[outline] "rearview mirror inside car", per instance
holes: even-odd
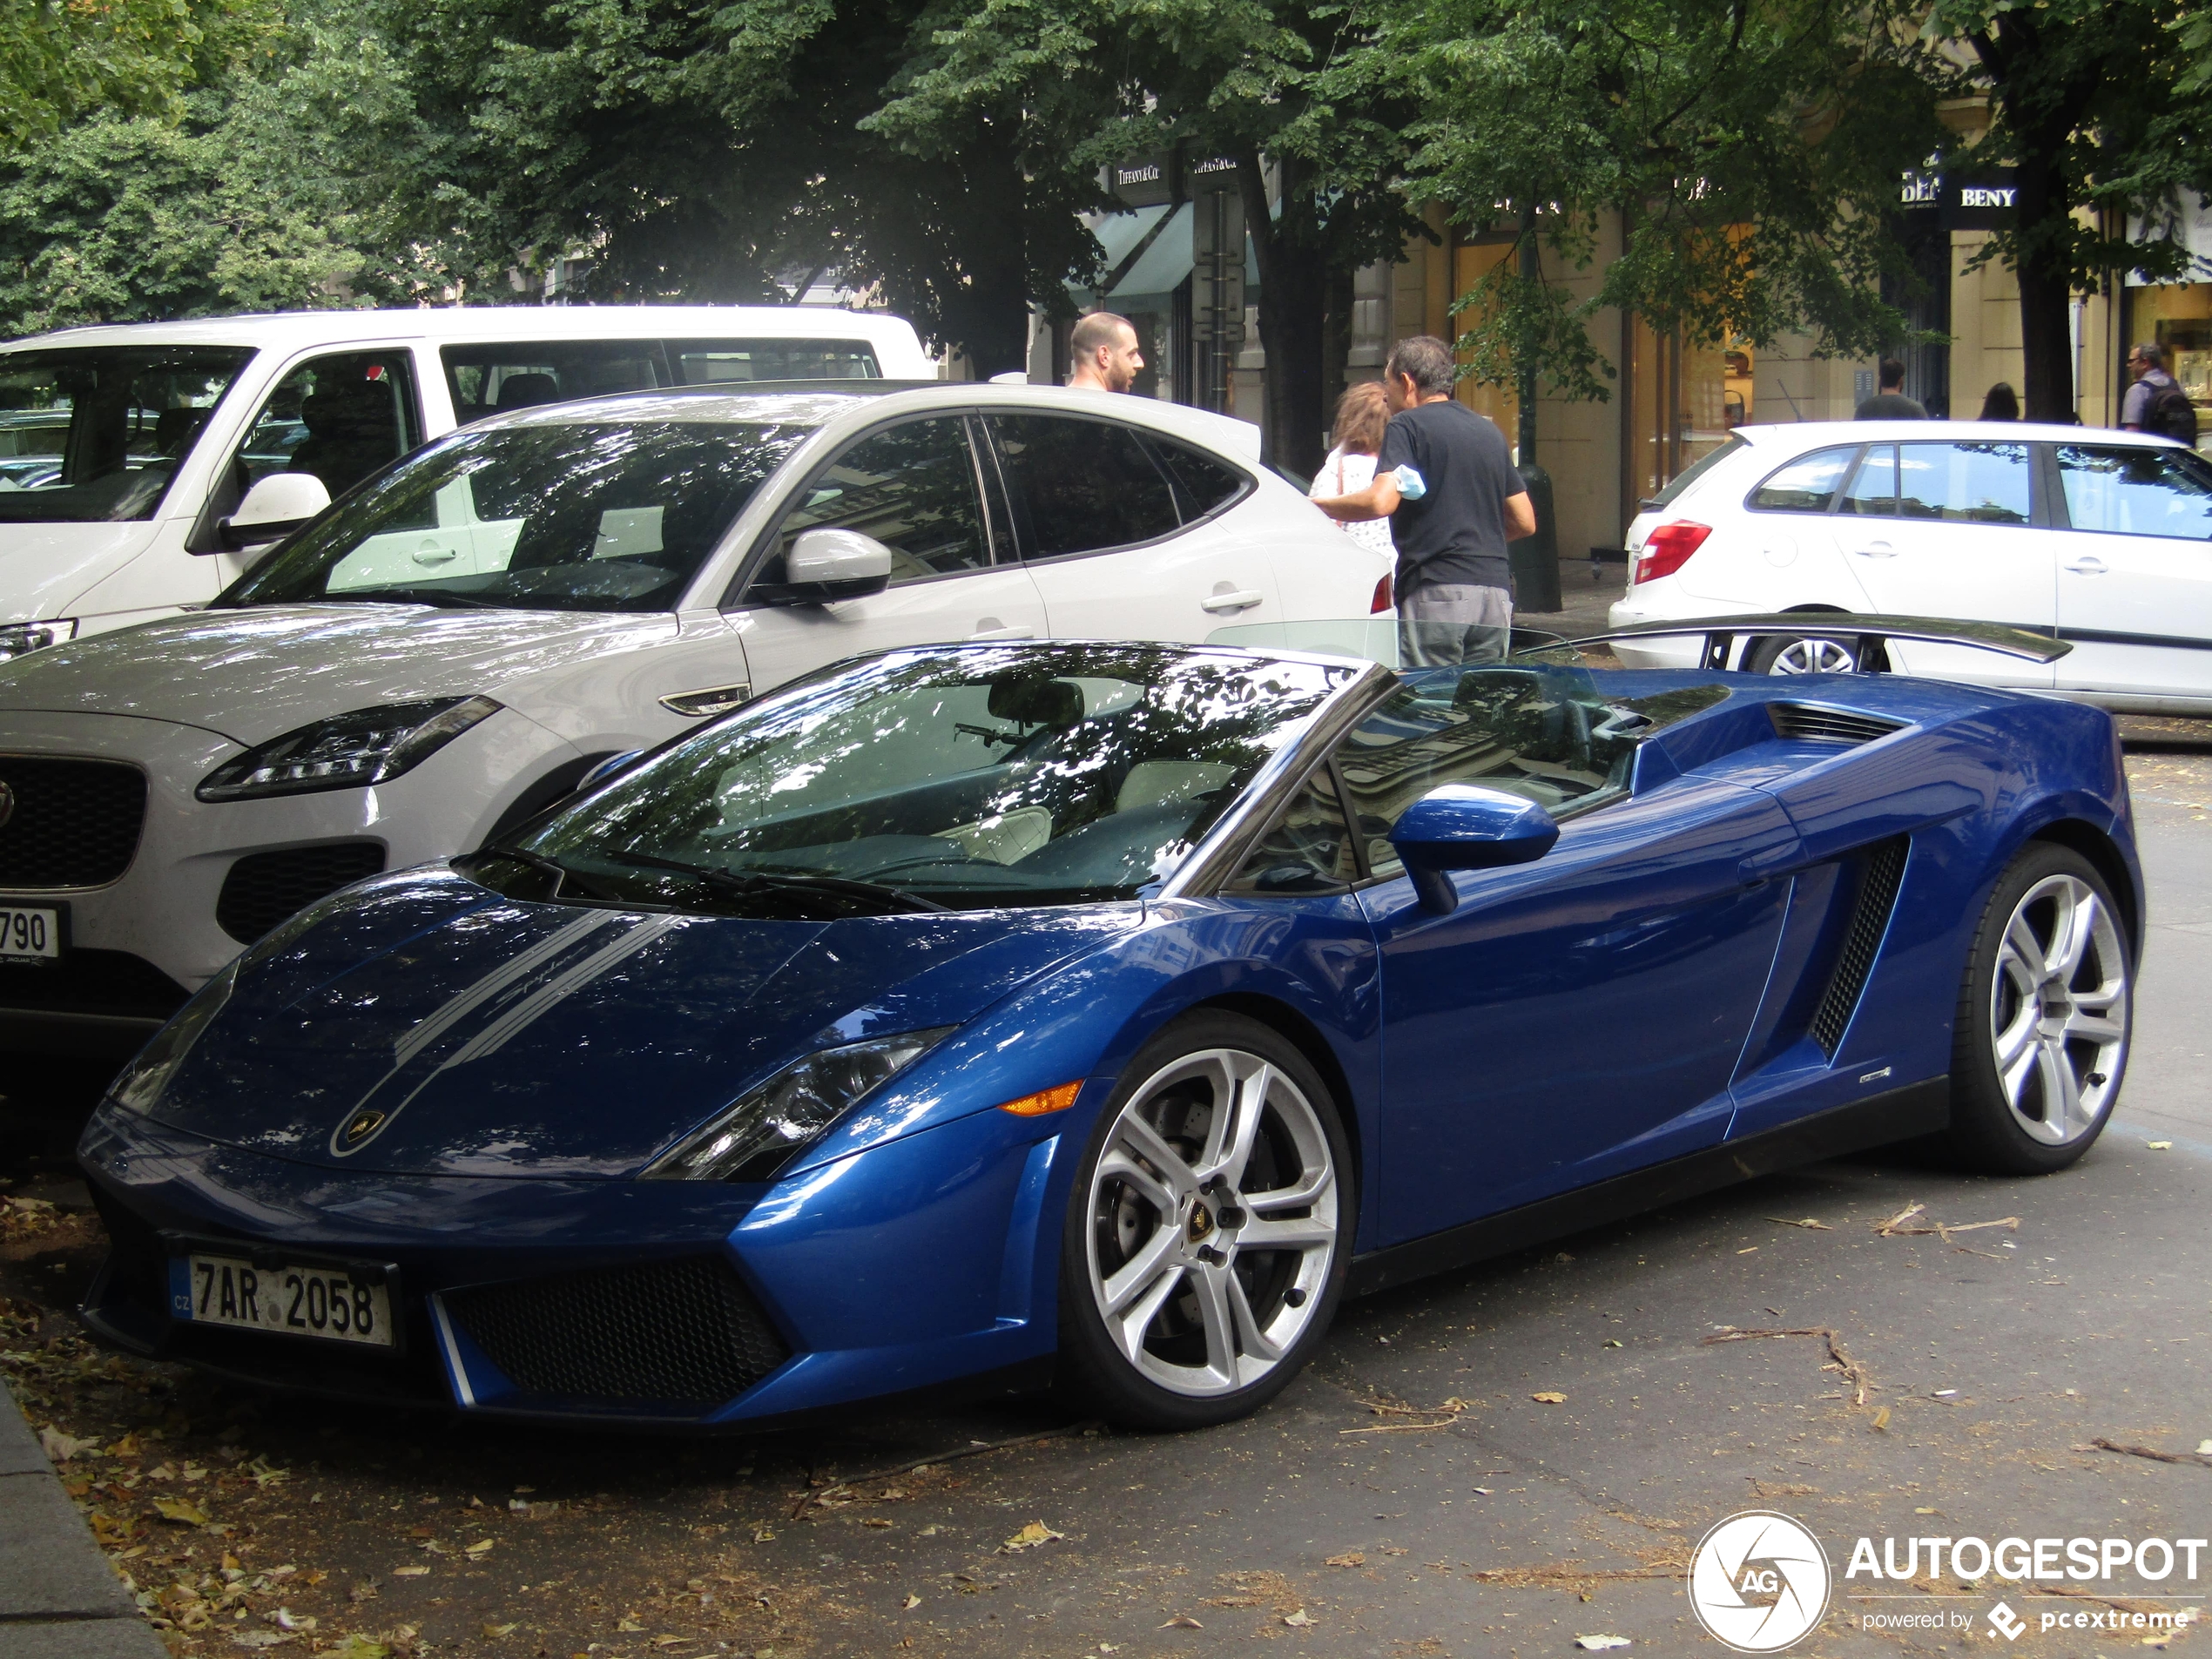
[[[321,478],[307,473],[280,472],[266,475],[250,488],[232,516],[219,522],[219,528],[224,548],[233,551],[269,545],[296,530],[327,509],[332,498]]]
[[[1502,867],[1533,861],[1549,851],[1559,837],[1558,825],[1541,805],[1520,796],[1478,786],[1452,785],[1437,788],[1404,810],[1387,837],[1404,863],[1424,909],[1444,915],[1456,908],[1458,894],[1446,872]]]
[[[806,530],[794,538],[786,558],[786,582],[794,598],[803,602],[822,603],[874,594],[887,587],[893,566],[893,553],[887,546],[860,532],[838,528],[817,528]]]

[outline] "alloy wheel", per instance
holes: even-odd
[[[1318,1311],[1339,1245],[1339,1182],[1329,1137],[1306,1095],[1278,1068],[1251,1052],[1222,1047],[1187,1054],[1160,1070],[1133,1094],[1108,1131],[1091,1179],[1087,1207],[1089,1280],[1108,1339],[1141,1375],[1187,1397],[1226,1394],[1258,1383],[1285,1360]]]
[[[1824,638],[1800,638],[1789,641],[1775,655],[1766,671],[1776,676],[1815,673],[1850,673],[1857,671],[1857,659],[1851,651],[1839,641]]]
[[[1999,1085],[2015,1123],[2027,1135],[2049,1146],[2067,1146],[2093,1131],[2112,1103],[2124,1064],[2130,1019],[2128,966],[2118,928],[2105,901],[2087,881],[2060,873],[2035,882],[2016,902],[2000,943],[1989,1012],[1989,1028]]]

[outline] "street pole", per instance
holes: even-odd
[[[1538,381],[1534,330],[1525,328],[1518,346],[1518,408],[1519,469],[1535,512],[1537,527],[1534,534],[1509,545],[1509,561],[1514,580],[1515,609],[1521,611],[1557,612],[1562,609],[1552,481],[1536,459]],[[1518,269],[1525,291],[1542,280],[1536,211],[1532,200],[1521,207]]]

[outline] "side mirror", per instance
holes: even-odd
[[[301,527],[327,509],[332,500],[323,481],[312,474],[283,472],[268,475],[253,485],[231,516],[218,523],[222,545],[233,551],[271,544]]]
[[[1535,860],[1550,850],[1559,838],[1558,826],[1541,805],[1519,796],[1476,786],[1452,785],[1438,788],[1405,809],[1388,837],[1405,865],[1424,909],[1447,915],[1457,907],[1457,891],[1445,872],[1515,865]]]
[[[888,587],[894,556],[887,546],[861,533],[844,529],[819,528],[802,531],[794,540],[786,557],[786,582],[794,597],[803,602],[821,603],[873,595]]]

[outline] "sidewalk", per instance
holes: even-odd
[[[4,1384],[0,1384],[0,1652],[9,1659],[166,1659],[166,1651],[88,1531]]]

